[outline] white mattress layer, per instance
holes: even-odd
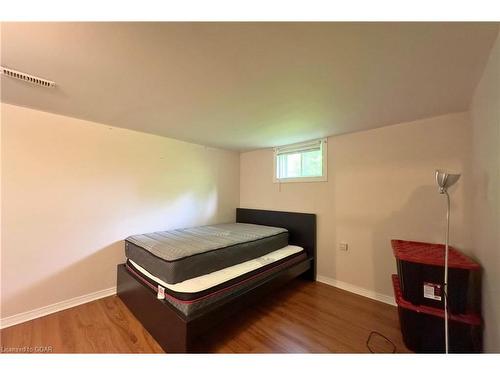
[[[285,247],[274,251],[260,257],[201,276],[190,279],[174,284],[169,284],[153,275],[143,268],[129,259],[130,263],[140,272],[160,285],[175,292],[188,293],[194,293],[202,291],[223,283],[267,265],[278,261],[294,254],[301,252],[304,248],[297,246],[289,245]]]

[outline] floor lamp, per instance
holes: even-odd
[[[450,198],[448,192],[448,188],[455,184],[460,178],[460,174],[449,174],[440,170],[436,170],[435,175],[437,183],[439,187],[439,193],[445,195],[447,200],[446,226],[445,249],[444,281],[444,301],[445,323],[445,352],[449,353],[448,332],[448,310],[447,306],[448,286],[448,258],[449,236],[450,210]]]

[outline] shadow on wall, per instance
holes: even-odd
[[[65,255],[73,253],[79,247],[79,254],[83,253],[88,255],[69,264],[63,264],[74,259],[59,259],[56,254],[61,254],[61,251],[47,251],[46,256],[51,257],[51,270],[44,270],[45,278],[30,280],[28,274],[29,285],[18,287],[11,282],[2,283],[2,300],[0,306],[0,317],[4,318],[28,311],[92,293],[97,292],[116,286],[116,265],[125,261],[124,248],[124,239],[129,235],[176,228],[209,224],[213,223],[219,215],[218,193],[216,187],[212,185],[202,192],[186,192],[174,200],[153,204],[147,214],[135,212],[123,212],[122,220],[107,228],[101,228],[102,232],[113,233],[113,237],[122,239],[101,248],[94,249],[89,247],[82,251],[82,241],[73,246],[69,243],[64,248]],[[82,227],[79,234],[85,236],[85,231]],[[92,237],[92,232],[87,231],[87,235]],[[121,209],[129,210],[126,206]],[[62,245],[53,245],[57,247]]]
[[[482,237],[479,240],[476,238],[472,255],[473,258],[482,263],[482,308],[485,327],[484,328],[484,342],[486,350],[492,352],[500,352],[500,285],[498,282],[498,272],[500,269],[500,241],[495,239],[495,236],[500,236],[500,228],[496,231],[490,231],[486,228],[474,228],[478,231],[473,235]],[[495,202],[495,198],[490,195],[495,193],[492,187],[495,184],[491,181],[490,174],[486,171],[477,171],[474,187],[474,202],[478,210],[473,214],[484,213],[489,211],[483,206],[489,202]],[[480,218],[476,216],[477,220],[484,223],[485,221],[498,222],[494,217],[484,217]],[[498,248],[485,248],[480,246],[486,244],[496,244]],[[493,209],[490,213],[494,213]],[[500,209],[496,214],[500,213]]]
[[[397,273],[396,262],[390,243],[391,239],[401,239],[428,242],[443,242],[444,239],[442,235],[445,228],[445,203],[443,199],[442,205],[435,202],[443,197],[438,194],[436,187],[432,185],[425,185],[415,189],[404,206],[398,211],[394,212],[391,216],[374,227],[373,235],[374,263],[374,281],[375,291],[388,295],[393,295],[392,289],[391,274]],[[421,235],[425,232],[425,236]]]
[[[94,252],[90,255],[66,266],[59,271],[48,276],[40,280],[34,280],[27,286],[7,295],[2,292],[2,306],[1,317],[5,318],[22,312],[26,312],[25,306],[32,306],[32,309],[43,307],[66,300],[113,287],[116,285],[116,265],[120,263],[124,262],[124,241],[118,241]],[[83,280],[86,282],[68,282],[68,280]],[[105,278],[104,288],[101,286],[103,274]],[[80,290],[74,290],[76,286],[80,286]],[[57,263],[57,259],[53,259],[53,263]],[[97,280],[94,285],[91,280]]]

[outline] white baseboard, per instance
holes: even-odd
[[[0,329],[6,328],[15,325],[54,313],[89,302],[116,294],[116,287],[112,287],[107,289],[95,292],[63,301],[43,307],[4,318],[0,319]],[[324,276],[318,275],[317,277],[317,281],[360,295],[372,299],[391,305],[396,305],[392,296],[385,295],[344,282]]]
[[[116,294],[116,287],[112,287],[110,288],[73,298],[46,306],[0,319],[0,329],[6,328],[15,325],[54,313],[89,302]]]
[[[331,278],[319,275],[318,274],[316,280],[318,281],[353,293],[391,305],[396,306],[396,304],[393,296],[386,295],[373,291],[356,286],[352,284],[341,281]]]

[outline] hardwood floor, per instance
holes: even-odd
[[[198,352],[221,353],[364,353],[369,352],[366,343],[370,331],[378,331],[394,343],[398,352],[408,352],[401,339],[396,308],[321,283],[296,280],[285,289],[262,301],[258,306],[244,311],[222,326],[201,338],[196,348]],[[26,347],[52,347],[52,352],[61,353],[163,353],[162,349],[134,317],[117,296],[112,296],[4,329],[0,333],[0,345],[3,349]],[[378,352],[390,352],[392,348],[382,339],[375,337],[370,346]]]

